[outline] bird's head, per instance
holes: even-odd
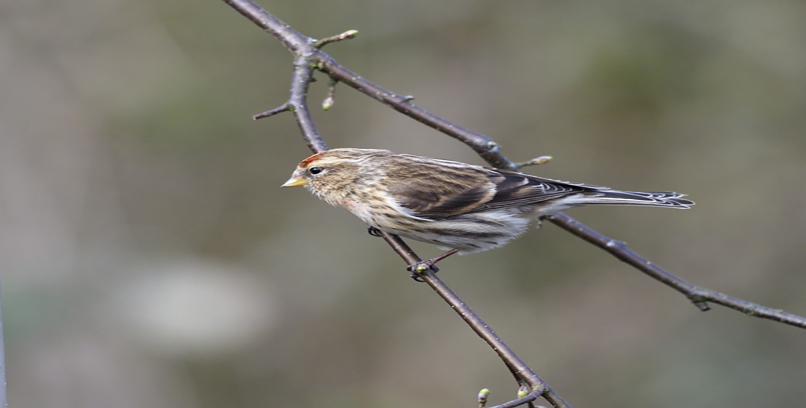
[[[300,162],[289,180],[280,187],[293,187],[304,186],[321,198],[333,204],[353,193],[355,185],[369,177],[373,174],[371,162],[373,158],[391,155],[390,151],[384,150],[344,148],[324,151],[313,155]]]

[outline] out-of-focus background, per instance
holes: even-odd
[[[515,384],[498,359],[427,286],[411,281],[400,259],[348,212],[327,206],[303,190],[279,189],[299,160],[309,155],[290,114],[255,122],[249,116],[285,102],[293,57],[275,40],[220,1],[122,0],[56,2],[11,0],[0,6],[0,260],[10,403],[17,408],[106,407],[467,407],[481,387],[491,388],[494,403],[514,398]],[[495,138],[514,161],[552,154],[554,162],[526,170],[547,177],[635,190],[673,190],[688,193],[698,204],[689,212],[644,208],[585,208],[568,213],[696,284],[804,316],[806,309],[806,3],[792,0],[752,1],[375,1],[261,1],[264,7],[306,35],[319,38],[357,28],[360,37],[325,49],[348,68],[444,117]],[[802,407],[806,396],[806,332],[720,308],[702,314],[680,295],[548,223],[505,248],[444,261],[441,276],[543,377],[575,407]],[[341,85],[332,111],[315,111],[318,127],[331,147],[383,148],[482,164],[470,149]],[[320,75],[309,96],[314,107],[324,98],[327,80]],[[437,248],[414,244],[421,256],[434,257]]]

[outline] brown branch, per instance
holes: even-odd
[[[222,0],[279,40],[296,56],[306,58],[309,65],[326,73],[332,78],[344,83],[365,94],[418,121],[457,139],[474,149],[482,158],[495,167],[516,170],[520,167],[505,157],[500,151],[500,147],[494,140],[487,136],[460,126],[410,103],[413,97],[395,94],[361,77],[335,61],[331,57],[314,46],[318,41],[301,34],[254,3],[248,0]],[[292,86],[292,96],[295,86],[300,85],[295,77]],[[308,140],[309,145],[318,144]],[[315,136],[303,134],[306,138]],[[306,91],[308,83],[304,83]],[[321,139],[317,133],[316,138]]]
[[[534,390],[523,397],[510,401],[504,404],[494,406],[489,408],[513,408],[522,405],[527,404],[531,404],[534,400],[540,396],[540,394],[537,390]]]
[[[358,30],[349,30],[341,34],[329,37],[315,41],[312,45],[314,48],[319,49],[323,47],[324,45],[336,42],[354,38],[358,34]]]
[[[669,286],[682,293],[703,311],[709,310],[708,302],[716,303],[742,312],[748,315],[772,320],[802,328],[806,328],[806,320],[802,317],[760,305],[708,289],[702,288],[674,275],[631,250],[622,242],[614,240],[590,228],[562,213],[559,213],[548,219],[554,224],[610,253],[617,258],[643,272],[649,276]]]
[[[381,87],[361,77],[338,63],[325,53],[320,51],[312,57],[318,62],[317,68],[343,83],[426,125],[453,137],[469,146],[494,167],[516,170],[520,167],[500,153],[500,146],[491,138],[458,125],[423,109],[411,103],[413,97],[396,94]]]
[[[284,104],[280,106],[258,114],[253,115],[253,120],[257,120],[273,116],[277,114],[291,110],[291,108],[288,103],[284,103]]]
[[[512,350],[496,333],[493,329],[489,326],[430,269],[426,269],[419,277],[450,305],[453,309],[499,356],[516,377],[533,388],[533,394],[541,395],[555,407],[571,407],[558,395],[522,360]],[[423,262],[404,241],[395,235],[381,232],[382,237],[401,257],[408,266]],[[536,397],[532,397],[517,405],[529,402]]]

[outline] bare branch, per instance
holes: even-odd
[[[338,35],[329,37],[315,41],[312,45],[314,48],[319,49],[325,45],[331,43],[345,40],[354,38],[358,34],[358,30],[350,30]]]
[[[292,82],[289,101],[287,102],[293,112],[302,133],[303,138],[310,149],[315,152],[323,151],[329,149],[317,130],[310,112],[307,105],[307,96],[308,88],[312,78],[313,70],[304,56],[298,56],[294,62],[294,73],[292,77]]]
[[[548,162],[554,158],[551,156],[539,156],[539,157],[523,162],[517,163],[517,166],[520,168],[528,166],[539,165],[544,164]]]
[[[253,115],[253,120],[257,120],[273,116],[277,114],[291,110],[289,103],[284,103],[284,104],[276,108],[263,112],[259,114]]]
[[[307,105],[307,91],[313,77],[313,67],[308,63],[313,53],[318,52],[312,45],[316,41],[301,34],[266,11],[258,5],[248,0],[222,0],[276,38],[296,56],[294,63],[294,73],[292,79],[289,99],[283,106],[294,113],[295,118],[301,130],[305,142],[312,151],[317,152],[327,150],[327,146],[316,128]],[[265,113],[277,114],[274,109]]]
[[[511,161],[500,152],[500,146],[491,138],[458,125],[423,109],[411,103],[413,97],[396,94],[381,87],[363,78],[339,64],[325,53],[319,51],[313,58],[318,61],[317,67],[332,77],[406,115],[426,125],[453,137],[469,146],[494,167],[516,170],[519,168],[517,164]]]
[[[264,10],[263,8],[249,0],[222,0],[226,3],[263,29],[275,37],[290,51],[296,55],[303,53],[310,53],[312,50],[311,44],[316,41],[301,34],[286,24]]]
[[[523,396],[519,396],[519,398],[508,402],[504,404],[494,406],[489,408],[511,408],[526,404],[532,404],[533,401],[541,395],[537,391],[533,389],[531,392],[527,393]]]
[[[555,407],[571,407],[560,396],[553,392],[546,382],[541,378],[503,342],[493,329],[489,326],[460,298],[440,279],[436,276],[430,268],[419,276],[441,297],[450,304],[453,309],[499,356],[516,377],[535,389],[539,390],[538,395],[542,394]],[[406,243],[396,235],[386,233],[381,231],[381,236],[401,257],[407,265],[413,265],[422,262],[421,258],[416,255]],[[521,404],[525,403],[532,400],[525,400]]]
[[[631,250],[622,242],[617,241],[599,233],[562,213],[559,213],[548,219],[554,224],[610,253],[617,258],[643,272],[649,276],[675,289],[683,294],[702,310],[706,311],[710,309],[708,302],[716,303],[742,312],[748,315],[772,320],[802,328],[806,328],[806,318],[763,306],[727,295],[716,291],[699,287],[674,275]]]

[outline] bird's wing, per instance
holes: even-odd
[[[610,190],[605,187],[559,181],[511,171],[494,169],[489,169],[488,177],[496,188],[496,193],[491,200],[481,204],[472,210],[472,212],[531,205],[581,193],[596,193],[601,190]]]
[[[397,166],[387,171],[388,180],[387,193],[399,205],[410,212],[412,216],[424,218],[437,219],[473,212],[475,208],[492,200],[496,193],[495,185],[488,176],[489,171],[483,167],[466,165],[454,162],[432,160],[428,162],[419,161],[415,163],[408,163],[404,166]],[[399,155],[403,160],[407,156]]]
[[[437,219],[464,214],[489,210],[526,206],[581,193],[595,194],[609,188],[547,179],[517,172],[470,165],[433,159],[426,161],[414,156],[396,155],[395,160],[406,160],[387,169],[387,192],[395,202],[416,217]]]

